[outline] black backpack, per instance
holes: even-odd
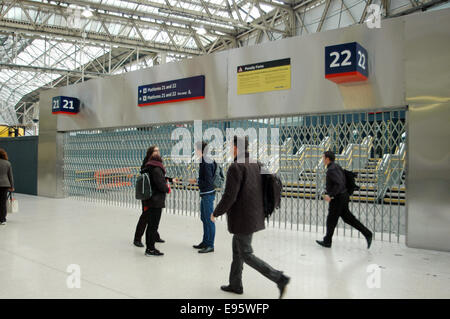
[[[359,190],[360,188],[360,187],[356,185],[355,178],[356,178],[358,174],[348,170],[344,169],[343,170],[346,182],[345,184],[348,194],[351,195],[353,194],[355,190]]]
[[[152,196],[152,192],[149,173],[144,173],[137,177],[135,185],[135,198],[138,200],[147,200],[151,198]]]
[[[215,189],[222,189],[224,182],[224,175],[222,166],[215,162],[214,162],[216,167],[213,179],[213,184]]]
[[[278,175],[274,174],[261,174],[263,182],[263,204],[265,217],[268,219],[275,209],[279,209],[281,201],[282,184],[281,180]]]

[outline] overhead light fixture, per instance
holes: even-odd
[[[82,14],[83,17],[88,18],[92,17],[93,15],[92,11],[88,8],[87,8],[83,10],[81,14]]]

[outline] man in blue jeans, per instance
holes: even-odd
[[[207,253],[214,252],[215,223],[211,221],[211,215],[214,210],[215,191],[214,182],[214,176],[216,167],[216,163],[207,157],[205,150],[207,146],[207,142],[200,142],[196,144],[196,151],[201,160],[199,168],[199,177],[197,182],[199,187],[201,200],[200,204],[201,218],[203,225],[203,238],[201,243],[193,246],[196,249],[200,249],[198,253]],[[191,179],[190,182],[195,183],[195,179]]]

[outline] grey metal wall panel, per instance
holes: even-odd
[[[256,46],[241,48],[230,51],[228,71],[228,102],[228,114],[230,118],[270,115],[326,112],[398,106],[405,104],[404,97],[403,33],[404,22],[400,19],[383,21],[382,29],[369,29],[364,25],[357,26],[299,37],[295,37]],[[338,85],[324,78],[324,47],[331,45],[344,43],[357,41],[369,51],[369,82],[361,84]],[[243,95],[237,95],[237,66],[291,57],[291,90],[285,90]]]
[[[107,78],[90,80],[86,82],[58,89],[54,92],[54,96],[61,95],[75,97],[80,99],[80,112],[76,115],[69,115],[61,114],[52,116],[57,117],[58,122],[57,126],[58,130],[85,129],[118,126],[124,125],[124,114],[126,110],[131,111],[130,102],[124,99],[124,80],[122,75]]]
[[[48,132],[40,132],[39,146],[38,151],[38,195],[52,197],[56,197],[56,172],[55,168],[56,160],[56,133]]]
[[[63,184],[62,175],[63,173],[61,164],[63,160],[62,147],[62,139],[58,135],[56,128],[57,122],[57,117],[51,113],[51,99],[58,91],[57,89],[53,89],[42,92],[40,96],[40,120],[39,122],[40,128],[38,150],[38,160],[37,164],[38,168],[38,176],[37,191],[38,195],[56,198],[63,197],[62,190],[62,182]]]
[[[39,108],[40,109],[39,116],[39,132],[54,132],[57,124],[57,116],[53,115],[51,112],[52,101],[52,97],[57,95],[58,91],[62,89],[61,87],[57,89],[52,89],[46,90],[40,93]]]
[[[54,95],[66,95],[80,98],[83,107],[77,116],[58,115],[58,131],[63,131],[128,126],[185,121],[200,119],[219,119],[227,116],[227,60],[228,52],[223,52],[216,54],[157,66],[147,69],[103,79],[96,79],[79,84],[53,90]],[[148,84],[189,77],[197,75],[205,75],[205,99],[172,103],[141,107],[137,107],[137,94],[138,86]]]
[[[12,166],[15,192],[33,195],[37,195],[37,164],[38,136],[26,136],[28,137],[6,138],[0,138],[0,148],[5,149],[7,153]]]
[[[406,242],[409,247],[450,251],[450,198],[448,194],[450,187],[450,149],[449,145],[450,135],[450,62],[449,58],[450,46],[450,9],[407,17],[405,28],[406,33],[405,54],[406,74],[406,98],[409,105],[408,166],[407,185],[408,189],[407,200],[407,235]]]

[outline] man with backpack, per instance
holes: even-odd
[[[192,247],[196,249],[200,249],[198,253],[207,253],[214,252],[215,226],[214,222],[211,221],[211,215],[214,209],[215,189],[222,185],[215,185],[215,177],[216,173],[220,173],[220,169],[219,165],[207,156],[206,149],[208,145],[206,142],[200,142],[196,144],[196,151],[198,156],[202,158],[199,167],[199,174],[198,181],[191,179],[190,182],[193,183],[197,182],[199,187],[201,200],[200,202],[201,220],[203,224],[203,238],[201,243]]]
[[[326,223],[327,229],[325,237],[322,241],[315,241],[320,245],[327,248],[331,248],[333,234],[339,218],[340,216],[344,221],[344,222],[355,228],[363,234],[367,241],[368,249],[370,248],[372,240],[372,232],[363,225],[349,210],[349,193],[353,193],[355,187],[353,173],[345,170],[335,163],[335,154],[330,151],[325,151],[323,157],[324,164],[327,168],[326,177],[326,193],[324,198],[329,204],[329,211]]]
[[[273,268],[265,262],[254,255],[253,250],[251,245],[253,233],[265,228],[265,217],[263,197],[263,178],[261,174],[261,165],[258,163],[250,163],[248,151],[248,138],[243,139],[235,136],[232,149],[235,162],[231,164],[227,172],[225,189],[221,200],[215,209],[211,217],[212,222],[215,218],[227,213],[228,231],[233,234],[232,246],[233,256],[229,278],[229,285],[220,287],[224,291],[239,294],[243,294],[242,276],[243,266],[244,262],[278,285],[280,293],[280,299],[284,295],[286,286],[289,282],[290,278],[286,276],[280,271]]]

